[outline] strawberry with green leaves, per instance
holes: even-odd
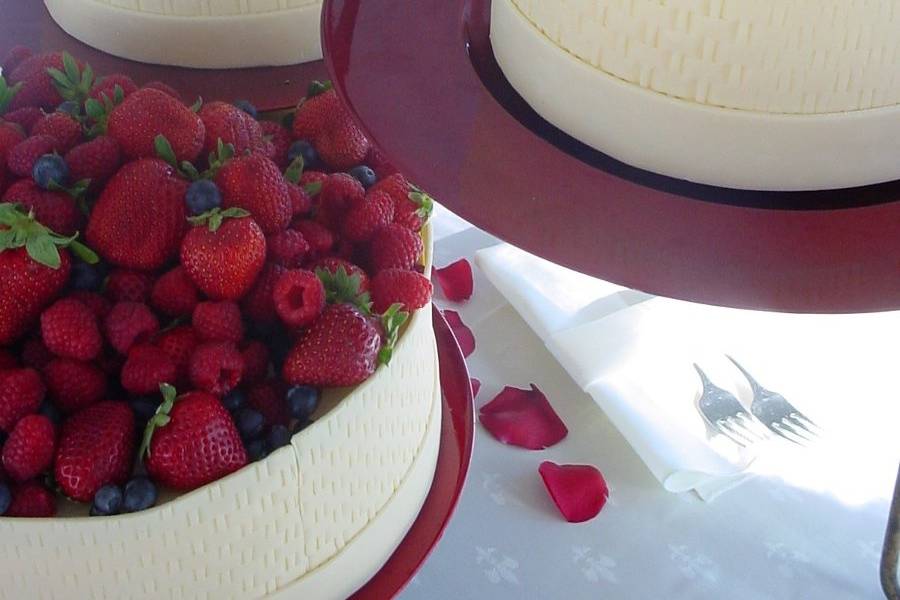
[[[158,135],[166,136],[178,161],[194,161],[203,149],[205,137],[205,127],[200,117],[187,106],[159,90],[143,88],[129,95],[108,114],[107,133],[119,143],[124,154],[130,158],[145,158],[157,156],[155,141]]]
[[[310,86],[307,96],[297,109],[293,124],[293,134],[295,139],[308,141],[314,145],[322,160],[334,170],[344,170],[360,164],[366,157],[371,146],[368,140],[354,122],[329,82],[314,81]]]
[[[48,110],[54,108],[64,100],[84,101],[93,81],[93,74],[89,67],[84,68],[72,57],[66,53],[54,52],[35,55],[22,61],[9,73],[8,80],[13,85],[22,84],[22,86],[8,107],[13,110],[24,107],[40,107]]]
[[[260,227],[247,211],[239,208],[229,208],[223,211],[216,209],[189,219],[193,226],[184,237],[180,251],[181,262],[188,276],[205,295],[214,300],[238,300],[250,290],[266,261],[266,239]]]
[[[0,208],[0,310],[0,346],[7,345],[18,339],[34,325],[41,312],[56,298],[68,281],[71,265],[69,250],[76,252],[85,262],[96,262],[98,257],[94,253],[71,237],[60,236],[37,221],[33,214],[25,214],[15,204],[1,203]]]
[[[148,423],[139,453],[143,458],[148,472],[155,481],[177,490],[188,491],[217,480],[247,465],[247,455],[239,434],[231,417],[218,398],[205,392],[191,392],[178,397],[175,388],[169,385],[162,385],[163,402]]]
[[[242,154],[248,151],[257,151],[263,149],[264,141],[261,126],[255,119],[244,111],[229,103],[214,101],[203,105],[198,114],[205,127],[204,153],[208,154],[216,151],[219,142],[232,145],[236,154]]]
[[[16,94],[22,89],[22,82],[12,86],[8,84],[4,76],[0,72],[0,117],[5,115]]]
[[[79,202],[83,197],[85,189],[85,182],[68,189],[58,186],[53,190],[46,190],[40,187],[31,179],[20,179],[11,185],[2,196],[2,202],[19,204],[24,211],[33,211],[36,219],[54,232],[64,236],[71,236],[81,229],[84,221],[84,214],[79,207]]]

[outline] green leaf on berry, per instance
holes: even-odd
[[[91,179],[83,179],[68,187],[59,184],[54,180],[50,180],[48,187],[51,191],[64,192],[76,200],[83,198],[91,182]]]
[[[330,80],[322,81],[314,80],[308,85],[307,98],[311,98],[327,92],[333,88],[333,84]]]
[[[333,304],[348,303],[359,309],[363,314],[370,315],[372,303],[369,293],[361,291],[361,276],[357,273],[349,274],[344,266],[339,266],[334,272],[321,267],[315,269],[315,273],[322,282],[326,292],[326,302]]]
[[[5,114],[10,103],[21,88],[23,84],[21,82],[11,87],[9,87],[4,77],[0,73],[0,115]]]
[[[162,383],[159,387],[163,400],[153,417],[151,417],[146,426],[144,432],[141,445],[138,452],[138,456],[140,460],[150,456],[150,446],[153,435],[157,428],[166,426],[171,420],[170,414],[175,402],[177,398],[177,391],[173,386],[167,383]]]
[[[197,113],[202,109],[203,103],[203,98],[199,96],[198,96],[197,100],[192,104],[190,108],[192,112]]]
[[[173,149],[167,138],[164,135],[160,134],[154,138],[154,145],[156,153],[158,157],[172,166],[177,170],[179,169],[179,165]]]
[[[389,307],[387,311],[381,317],[383,329],[385,333],[383,344],[378,356],[379,364],[388,364],[392,357],[393,351],[399,338],[400,330],[409,318],[409,313],[402,310],[403,305],[399,303],[395,303]]]
[[[85,111],[88,116],[96,121],[103,119],[106,115],[106,113],[102,103],[94,98],[90,98],[85,103]]]
[[[318,195],[321,191],[323,185],[324,184],[320,181],[305,184],[303,189],[310,197],[314,197]]]
[[[408,198],[418,207],[416,213],[422,220],[424,222],[431,218],[434,208],[434,202],[433,198],[414,185],[410,185],[411,190],[408,195]]]
[[[302,156],[297,156],[291,163],[286,170],[284,174],[285,180],[296,185],[298,184],[305,168],[305,163]]]
[[[188,217],[188,221],[195,226],[206,226],[212,232],[216,232],[221,226],[225,219],[234,218],[243,218],[251,215],[250,211],[237,207],[233,207],[223,210],[216,208],[196,216]]]
[[[59,269],[61,262],[58,248],[67,247],[88,262],[98,262],[98,257],[89,248],[75,241],[78,234],[68,237],[57,234],[36,220],[32,211],[24,214],[19,205],[11,203],[1,203],[0,208],[0,224],[9,228],[0,233],[0,252],[24,247],[28,255],[33,261],[53,269]]]
[[[187,176],[189,180],[194,181],[201,179],[201,175],[193,164],[187,161],[182,161],[181,166],[181,171]]]
[[[47,73],[51,78],[55,87],[64,100],[77,101],[80,105],[87,100],[95,80],[94,74],[90,65],[85,65],[84,70],[79,69],[76,60],[67,52],[63,52],[63,71],[52,67],[47,69]]]

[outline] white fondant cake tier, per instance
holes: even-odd
[[[89,518],[83,505],[68,504],[55,519],[0,518],[0,598],[85,598],[100,599],[173,598],[202,599],[278,597],[323,600],[347,597],[376,573],[400,543],[417,516],[430,489],[438,456],[441,424],[441,398],[437,354],[429,305],[414,313],[396,348],[390,365],[380,367],[370,379],[354,389],[326,393],[312,425],[295,436],[291,444],[225,478],[182,496],[166,498],[148,511],[113,517]],[[431,272],[430,244],[426,243],[426,273]]]
[[[44,0],[53,19],[68,33],[79,40],[104,52],[128,59],[149,63],[200,68],[230,68],[291,65],[322,59],[319,29],[322,0]]]
[[[544,118],[581,141],[624,162],[651,171],[696,182],[742,189],[779,190],[836,189],[900,179],[900,80],[895,64],[900,38],[900,0],[879,3],[799,0],[578,0],[494,0],[492,11],[491,39],[496,57],[509,82]]]

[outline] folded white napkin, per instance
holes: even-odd
[[[712,307],[650,296],[565,269],[505,244],[479,251],[475,261],[578,384],[593,397],[663,486],[672,493],[692,490],[708,501],[742,481],[757,456],[763,473],[783,461],[782,453],[796,450],[776,437],[746,450],[708,430],[695,406],[702,387],[691,363],[698,363],[716,384],[733,392],[748,405],[753,396],[744,378],[725,357],[726,352],[741,362],[763,385],[783,394],[794,406],[822,425],[829,423],[843,428],[843,447],[858,446],[874,434],[866,415],[853,412],[859,419],[850,418],[848,406],[861,407],[870,402],[872,411],[883,411],[878,402],[888,388],[896,389],[889,375],[893,370],[889,344],[900,335],[900,312],[875,315],[792,315]]]

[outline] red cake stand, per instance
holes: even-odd
[[[703,303],[767,310],[809,312],[865,312],[900,308],[900,190],[900,182],[849,190],[812,193],[756,193],[697,185],[633,169],[575,141],[541,119],[509,86],[495,62],[489,40],[490,0],[381,0],[329,0],[323,15],[323,42],[334,83],[370,136],[398,167],[456,213],[497,236],[552,261],[639,290]]]

